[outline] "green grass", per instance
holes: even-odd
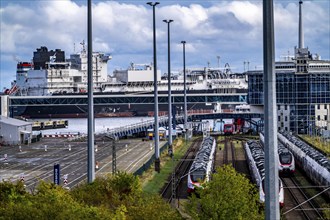
[[[150,166],[152,167],[144,173],[143,174],[140,179],[141,179],[142,187],[145,192],[154,194],[158,194],[164,185],[168,178],[172,173],[173,170],[176,165],[186,152],[189,147],[191,143],[191,141],[185,142],[185,140],[181,138],[177,138],[173,143],[174,151],[174,158],[173,162],[172,159],[168,156],[167,151],[163,151],[165,152],[160,156],[161,166],[160,173],[158,173],[154,170],[154,166]]]

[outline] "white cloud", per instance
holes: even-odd
[[[262,65],[262,1],[204,1],[189,3],[189,1],[165,1],[156,7],[157,46],[158,66],[165,73],[167,69],[167,25],[161,20],[166,19],[173,19],[174,21],[171,25],[171,46],[172,68],[177,70],[182,68],[182,40],[186,40],[187,66],[206,66],[208,61],[213,65],[218,65],[216,56],[221,55],[221,63],[229,62],[237,71],[241,71],[244,60],[250,60],[250,67]],[[87,8],[84,2],[71,0],[51,1],[16,1],[2,0],[0,12],[1,31],[0,35],[1,57],[1,78],[0,87],[8,86],[14,75],[16,66],[14,62],[8,63],[7,58],[16,55],[23,61],[28,61],[32,59],[33,51],[41,46],[46,46],[50,49],[63,49],[68,57],[71,52],[72,54],[75,42],[77,52],[79,43],[83,40],[87,41]],[[93,46],[94,50],[111,53],[113,57],[109,64],[110,71],[116,68],[126,68],[130,62],[141,63],[152,63],[152,8],[141,1],[93,1]],[[313,53],[318,53],[324,58],[330,59],[329,45],[330,25],[329,15],[330,7],[329,1],[305,1],[303,5],[305,36],[305,43]],[[275,40],[277,57],[290,50],[292,51],[298,40],[298,1],[275,1]],[[14,74],[6,74],[10,71]]]

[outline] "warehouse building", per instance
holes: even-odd
[[[32,136],[32,122],[27,122],[20,120],[12,118],[5,117],[0,115],[0,144],[8,145],[12,145],[27,144],[31,142]]]

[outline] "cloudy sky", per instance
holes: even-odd
[[[178,71],[182,69],[182,40],[186,40],[186,64],[187,68],[211,66],[218,67],[218,60],[216,56],[220,56],[220,67],[223,67],[225,63],[229,63],[233,71],[241,73],[244,69],[244,62],[248,60],[250,69],[262,69],[262,1],[258,0],[235,1],[231,0],[220,1],[174,1],[168,0],[160,2],[156,9],[157,49],[158,67],[163,73],[167,72],[167,25],[161,20],[166,19],[173,19],[171,26],[171,55],[172,71]],[[87,39],[87,15],[86,0],[0,0],[0,7],[0,51],[0,90],[10,86],[10,82],[15,79],[17,61],[31,61],[35,49],[45,45],[49,50],[58,48],[64,50],[67,58],[72,52],[81,50],[79,43]],[[111,54],[113,58],[108,65],[108,71],[110,75],[114,69],[126,69],[130,62],[139,63],[151,63],[153,59],[152,44],[152,8],[143,1],[113,1],[93,0],[93,50]],[[330,60],[330,0],[325,0],[304,1],[303,7],[304,21],[305,44],[313,54],[317,53],[324,59]],[[275,18],[275,38],[276,60],[280,60],[282,56],[293,54],[294,48],[298,43],[298,0],[274,0]]]

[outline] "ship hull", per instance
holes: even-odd
[[[58,106],[28,106],[19,108],[17,107],[12,113],[13,117],[34,118],[48,118],[46,119],[55,118],[88,118],[88,106],[84,105],[60,105]],[[154,103],[148,104],[134,104],[112,105],[94,105],[94,117],[123,117],[146,116],[154,116]],[[211,113],[214,109],[213,105],[197,104],[188,104],[187,107],[189,111],[200,112],[207,112]],[[168,104],[159,104],[158,108],[159,110],[159,115],[168,115]],[[176,114],[183,114],[183,104],[175,104],[171,107]]]

